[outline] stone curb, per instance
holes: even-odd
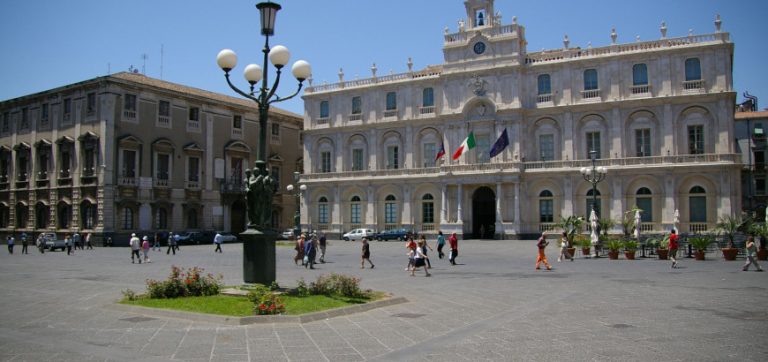
[[[359,305],[337,308],[324,311],[296,316],[286,316],[280,315],[258,316],[238,317],[214,315],[164,309],[118,304],[117,303],[104,306],[105,308],[119,311],[164,318],[172,318],[183,319],[198,322],[203,322],[228,325],[242,325],[276,323],[297,323],[302,324],[335,317],[344,316],[408,302],[405,297],[393,297]]]

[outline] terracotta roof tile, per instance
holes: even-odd
[[[764,118],[768,118],[768,111],[759,111],[755,112],[739,112],[735,113],[735,119],[739,120],[742,119],[753,119]]]

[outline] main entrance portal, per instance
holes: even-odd
[[[474,193],[472,199],[472,233],[474,238],[485,239],[493,239],[495,232],[495,224],[496,220],[495,209],[495,194],[489,187],[479,187]]]

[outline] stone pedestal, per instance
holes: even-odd
[[[243,242],[243,275],[245,283],[259,283],[268,286],[276,279],[276,258],[275,243],[277,238],[277,234],[271,231],[259,231],[250,228],[238,236]]]

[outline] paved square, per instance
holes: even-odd
[[[371,242],[373,269],[360,270],[359,243],[333,241],[328,249],[327,262],[310,271],[293,263],[291,247],[277,247],[279,284],[292,287],[299,277],[310,281],[322,273],[337,272],[362,277],[362,287],[387,291],[408,298],[410,302],[352,315],[303,324],[264,324],[245,326],[227,326],[169,318],[150,317],[104,308],[121,297],[120,291],[127,288],[143,292],[145,278],[164,279],[173,265],[185,267],[199,266],[214,274],[222,273],[227,284],[242,283],[241,244],[224,244],[224,254],[213,254],[213,246],[185,246],[176,256],[154,253],[150,264],[131,264],[128,248],[99,248],[93,251],[77,251],[73,257],[61,252],[40,254],[35,250],[28,255],[0,253],[0,361],[88,361],[141,360],[228,361],[356,361],[363,360],[474,361],[478,360],[671,361],[768,361],[768,273],[740,272],[743,261],[727,262],[713,252],[705,262],[682,258],[682,268],[671,270],[669,262],[650,259],[612,261],[603,259],[556,263],[556,247],[547,251],[555,271],[534,271],[536,249],[534,241],[460,241],[459,265],[451,266],[432,252],[433,278],[411,277],[403,270],[407,262],[403,242]]]

